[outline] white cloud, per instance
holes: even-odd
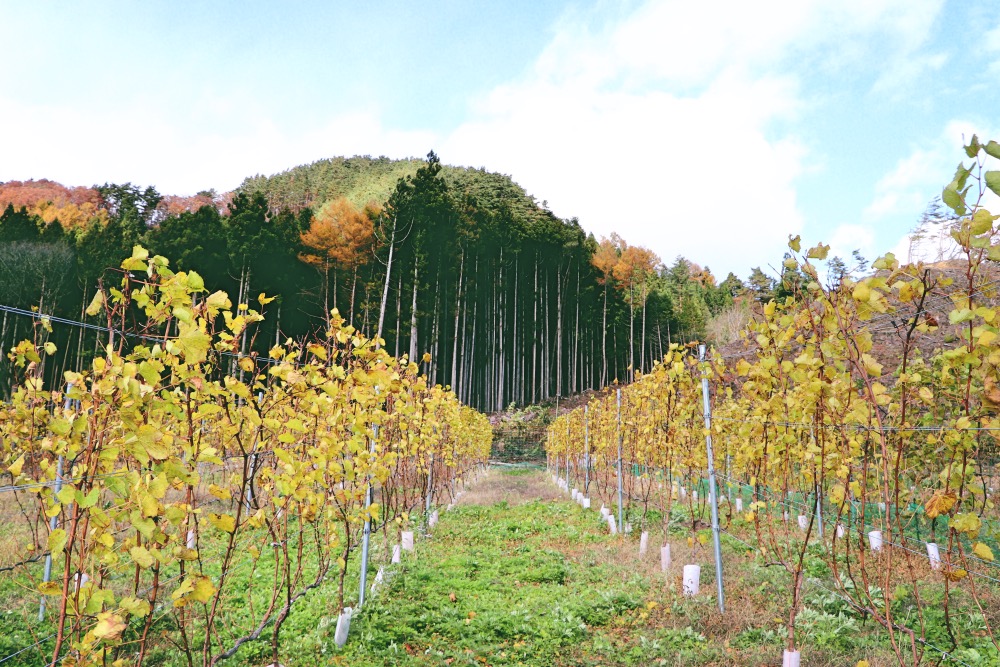
[[[231,188],[253,173],[271,173],[324,157],[355,153],[401,157],[423,154],[433,146],[446,162],[482,166],[509,174],[563,217],[578,216],[584,227],[602,236],[616,230],[632,243],[647,245],[668,262],[680,253],[723,274],[729,269],[745,275],[751,266],[779,262],[789,234],[800,232],[803,222],[796,195],[797,178],[824,156],[807,154],[803,141],[784,125],[817,110],[801,88],[805,78],[860,67],[913,74],[940,61],[920,53],[944,0],[729,0],[705,4],[676,0],[649,0],[630,10],[622,2],[598,2],[595,8],[564,15],[537,61],[520,77],[471,102],[469,119],[443,136],[417,129],[385,127],[376,106],[367,106],[311,126],[295,127],[276,119],[245,91],[246,99],[218,99],[206,92],[171,106],[162,99],[117,100],[102,107],[31,106],[0,97],[0,116],[11,131],[3,139],[0,179],[46,177],[72,184],[89,184],[96,179],[155,184],[161,191],[182,194],[208,187]],[[924,204],[923,157],[915,155],[881,183],[867,214],[873,219],[901,205]],[[858,228],[844,226],[843,235],[859,234]],[[871,61],[873,44],[883,60]],[[907,56],[918,62],[906,71]]]
[[[207,131],[195,131],[169,117],[173,109],[162,109],[153,104],[111,105],[97,114],[80,108],[23,105],[0,97],[0,115],[10,127],[17,127],[20,131],[7,133],[3,142],[4,161],[0,162],[0,181],[47,178],[69,184],[92,185],[94,181],[150,183],[163,193],[188,194],[212,187],[222,190],[236,187],[245,177],[258,173],[271,174],[300,164],[335,155],[386,154],[398,157],[423,155],[438,139],[430,132],[396,130],[382,126],[376,110],[362,110],[334,117],[321,126],[304,128],[284,127],[264,115],[246,112],[227,123],[232,116],[231,105],[220,99],[190,112]]]
[[[862,256],[871,262],[875,257],[875,236],[873,231],[870,227],[854,224],[844,224],[839,226],[834,230],[829,243],[831,247],[830,257],[839,257],[850,265],[853,251],[858,250]]]
[[[511,174],[532,193],[547,200],[559,216],[579,216],[584,227],[604,236],[615,230],[631,242],[648,246],[668,262],[680,253],[723,274],[730,270],[745,274],[751,266],[779,260],[789,236],[801,230],[802,218],[796,199],[796,180],[805,170],[806,149],[793,133],[777,131],[782,121],[796,118],[806,106],[799,88],[801,63],[822,61],[824,67],[847,67],[864,56],[864,49],[850,47],[877,34],[907,54],[925,41],[942,0],[774,0],[767,2],[694,3],[664,0],[647,2],[627,16],[609,21],[606,16],[567,15],[535,66],[522,80],[503,85],[475,104],[476,119],[463,125],[446,139],[440,151],[447,161],[486,166]]]
[[[899,160],[892,170],[875,183],[875,196],[864,212],[864,219],[874,225],[898,216],[918,222],[931,200],[940,195],[944,186],[953,178],[959,160],[967,166],[972,164],[961,149],[975,134],[983,141],[998,136],[996,128],[966,120],[956,119],[947,123],[939,135],[913,149],[909,155]],[[928,225],[918,238],[913,238],[913,229],[894,242],[891,250],[900,261],[917,261],[934,262],[953,257],[958,249],[944,225]],[[985,189],[979,204],[993,212],[1000,212],[1000,197]],[[975,183],[970,181],[971,189],[966,201],[971,205],[975,202],[977,192]],[[996,160],[985,168],[997,168]],[[941,205],[942,213],[947,213],[947,208]]]
[[[992,129],[971,121],[958,119],[947,123],[940,135],[914,148],[909,155],[899,160],[893,168],[876,183],[874,198],[864,211],[864,219],[872,223],[895,216],[904,215],[909,219],[916,221],[933,198],[940,196],[942,189],[952,178],[958,161],[966,157],[961,148],[976,134],[984,141],[996,135]],[[992,196],[988,192],[984,205],[995,209]]]
[[[623,92],[599,95],[591,91],[538,83],[497,92],[494,115],[463,126],[447,140],[441,150],[448,160],[476,165],[478,156],[489,155],[489,167],[511,174],[532,193],[548,200],[556,214],[567,217],[578,214],[584,227],[602,236],[616,231],[632,243],[647,245],[668,262],[681,253],[720,272],[735,269],[745,273],[751,258],[770,258],[801,225],[792,182],[799,169],[801,150],[793,140],[769,141],[760,120],[794,104],[789,82],[777,80],[750,82],[721,81],[699,98],[681,98],[661,92],[638,94]]]
[[[892,170],[878,181],[875,186],[875,198],[865,209],[863,215],[866,220],[874,221],[896,214],[902,210],[918,214],[939,191],[935,193],[934,188],[939,187],[942,182],[941,165],[946,153],[955,154],[953,144],[948,152],[937,146],[930,149],[916,149],[908,156],[900,160]]]

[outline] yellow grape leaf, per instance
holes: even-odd
[[[820,243],[808,251],[807,256],[810,259],[825,260],[828,255],[831,246]]]
[[[959,568],[954,569],[950,569],[944,573],[949,581],[956,582],[961,580],[965,578],[968,574],[966,570]]]
[[[255,371],[255,365],[252,359],[248,357],[244,357],[239,360],[239,366],[242,371],[249,373]]]
[[[65,530],[61,528],[57,528],[50,533],[48,537],[47,544],[49,550],[52,554],[55,557],[62,553],[68,539],[68,536]]]
[[[176,547],[173,551],[174,556],[181,560],[190,561],[197,560],[198,556],[197,550],[184,547]]]
[[[98,622],[93,631],[94,636],[103,640],[116,640],[126,628],[125,622],[117,615],[110,611],[98,614]]]
[[[62,587],[60,583],[53,581],[39,583],[38,589],[41,594],[49,596],[54,595],[61,595],[62,591]]]
[[[258,300],[261,305],[267,305],[273,301],[278,297],[267,297],[263,292],[258,295]]]
[[[985,561],[991,562],[995,559],[993,553],[990,547],[978,541],[973,547],[973,552],[976,556]]]
[[[992,230],[993,217],[986,209],[978,209],[973,215],[971,222],[970,229],[971,234],[975,235],[979,235]]]
[[[8,472],[14,477],[18,477],[21,473],[25,458],[23,453],[19,458],[12,463],[8,468]]]
[[[151,608],[148,601],[134,598],[125,598],[120,601],[120,608],[133,616],[144,617],[149,614]]]
[[[174,601],[174,607],[184,607],[187,603],[187,596],[193,589],[194,585],[192,579],[187,577],[178,588],[171,593],[171,597]]]
[[[830,491],[829,496],[831,504],[836,505],[840,505],[844,500],[846,496],[846,488],[841,484],[835,484]]]
[[[177,321],[179,334],[175,340],[186,362],[193,365],[204,362],[212,341],[209,335],[196,326]]]
[[[221,291],[216,291],[205,300],[205,304],[209,312],[210,317],[214,318],[220,310],[231,308],[232,304],[226,293]]]
[[[130,523],[134,527],[146,538],[152,538],[152,534],[156,527],[156,523],[152,518],[144,517],[137,511],[133,511],[129,516]]]
[[[100,487],[93,487],[89,493],[84,496],[79,493],[78,504],[79,506],[84,509],[94,506],[99,499],[101,490]]]
[[[747,512],[745,515],[745,520],[748,522],[752,522],[754,521],[756,516],[755,512],[750,511],[752,512]]]
[[[95,316],[101,311],[105,303],[104,292],[99,290],[94,296],[92,300],[84,312],[88,316]]]
[[[204,603],[209,602],[217,590],[211,581],[209,577],[201,576],[194,580],[193,589],[188,597],[193,600]]]
[[[222,515],[216,514],[209,514],[209,522],[215,527],[225,532],[232,533],[235,531],[235,519],[233,516],[226,514]]]
[[[209,493],[213,496],[221,500],[227,500],[231,499],[231,489],[221,487],[214,484],[210,484],[209,489]]]
[[[869,667],[869,664],[867,660],[862,659],[857,662],[856,667]]]
[[[192,270],[187,272],[187,282],[188,288],[194,291],[203,291],[205,288],[203,279],[199,274]]]
[[[65,486],[55,495],[61,504],[68,505],[75,501],[75,495],[76,491],[74,487],[70,486]]]
[[[925,513],[928,518],[935,518],[950,511],[958,498],[954,492],[946,492],[938,491],[925,503]]]
[[[68,420],[60,418],[52,418],[49,423],[49,429],[56,435],[67,435],[73,427]]]
[[[143,546],[135,546],[130,549],[130,554],[135,562],[142,568],[146,569],[150,567],[155,563],[155,559],[151,553]]]
[[[877,362],[871,355],[864,353],[862,356],[862,364],[866,372],[873,377],[880,377],[882,374],[882,365]]]
[[[981,526],[981,520],[974,514],[966,513],[956,515],[948,522],[950,527],[961,533],[966,533],[973,537],[977,535]]]
[[[160,505],[157,499],[148,493],[142,493],[139,496],[139,502],[143,518],[144,517],[154,517],[160,514]]]

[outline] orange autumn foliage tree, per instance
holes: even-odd
[[[317,268],[323,276],[322,290],[325,315],[329,319],[330,307],[329,299],[330,271],[334,272],[333,307],[336,308],[336,269],[354,270],[354,283],[352,287],[351,312],[353,317],[354,295],[357,277],[357,267],[364,264],[374,242],[374,230],[373,219],[378,213],[371,204],[361,212],[345,198],[341,197],[324,204],[314,216],[308,230],[299,235],[306,250],[299,255],[301,260]]]
[[[65,230],[84,229],[92,219],[97,218],[102,225],[107,223],[107,212],[99,208],[100,196],[93,188],[77,187],[68,187],[46,179],[24,181],[11,181],[0,184],[0,210],[11,204],[16,209],[25,208],[31,215],[36,215],[49,225],[57,219]]]
[[[630,246],[623,240],[613,236],[613,241],[617,241],[618,261],[612,269],[612,274],[622,289],[627,292],[626,300],[629,306],[629,353],[630,367],[636,371],[635,356],[635,311],[637,303],[643,309],[641,341],[645,339],[646,312],[645,307],[648,290],[648,279],[655,274],[656,268],[660,263],[660,258],[649,249],[639,246]],[[645,347],[640,354],[640,366],[645,367]]]
[[[592,264],[598,271],[597,282],[604,287],[601,352],[602,356],[601,386],[606,385],[608,380],[607,337],[608,287],[613,275],[613,270],[619,259],[618,242],[621,238],[616,234],[612,234],[612,239],[602,238],[594,255],[591,260]]]

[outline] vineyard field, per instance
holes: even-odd
[[[801,627],[809,582],[820,568],[826,570],[825,586],[858,613],[881,627],[898,664],[994,665],[1000,663],[997,549],[1000,542],[1000,473],[997,454],[1000,431],[1000,316],[994,263],[1000,259],[1000,231],[983,203],[1000,193],[1000,172],[989,169],[1000,156],[1000,143],[982,144],[974,135],[953,180],[941,195],[954,217],[950,230],[956,256],[942,265],[904,264],[890,253],[874,261],[871,273],[824,284],[818,270],[831,248],[821,243],[805,249],[799,237],[790,237],[783,267],[801,279],[796,295],[763,303],[741,334],[741,342],[724,353],[698,345],[674,345],[650,370],[557,418],[548,429],[548,467],[564,484],[618,499],[607,520],[612,532],[629,520],[647,529],[654,511],[669,515],[678,506],[690,513],[689,540],[713,543],[716,554],[731,525],[746,524],[745,546],[763,563],[784,571],[785,667],[797,667],[803,658]],[[724,611],[726,585],[720,585],[718,605]],[[738,588],[741,572],[730,583]]]
[[[318,664],[366,665],[546,665],[595,667],[599,665],[780,665],[785,624],[778,594],[787,583],[787,574],[763,562],[740,541],[752,539],[752,527],[737,518],[722,546],[730,606],[723,616],[716,607],[711,545],[687,544],[690,516],[682,507],[673,510],[666,538],[672,545],[673,565],[662,573],[658,546],[664,533],[654,532],[647,554],[639,556],[639,534],[611,537],[597,509],[602,501],[596,494],[591,511],[572,504],[543,472],[495,468],[443,518],[433,536],[404,566],[385,592],[357,622],[357,637],[339,655],[329,645]],[[828,573],[819,559],[810,559],[810,578],[801,625],[810,666],[852,665],[865,658],[874,667],[896,664],[884,633],[819,584]],[[681,574],[684,563],[702,564],[701,594],[692,598],[681,595]],[[610,508],[614,498],[602,499]]]
[[[388,355],[379,339],[366,338],[332,310],[325,334],[312,341],[275,344],[266,358],[238,353],[239,343],[264,316],[220,292],[208,294],[198,273],[171,271],[168,261],[137,246],[119,273],[120,285],[97,293],[90,309],[107,314],[107,342],[88,368],[65,372],[65,387],[45,388],[41,369],[55,350],[50,340],[24,340],[9,355],[19,381],[8,402],[0,406],[0,435],[5,483],[0,489],[0,588],[10,629],[0,640],[0,662],[11,664],[215,664],[232,659],[255,662],[265,654],[275,663],[284,655],[297,608],[318,597],[339,614],[362,606],[383,565],[420,530],[431,527],[441,509],[454,502],[488,457],[492,432],[485,416],[459,403],[452,391],[428,384],[415,363]]]

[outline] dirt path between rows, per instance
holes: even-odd
[[[537,500],[550,501],[565,499],[558,488],[547,479],[544,469],[524,467],[502,466],[491,466],[483,476],[466,490],[459,500],[458,505],[492,505],[505,500],[509,505],[517,505]]]

